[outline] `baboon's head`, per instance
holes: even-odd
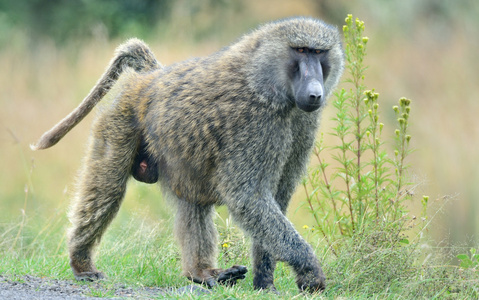
[[[256,81],[250,83],[255,89],[274,105],[282,107],[293,105],[306,112],[312,112],[323,106],[327,97],[338,82],[344,66],[343,52],[339,32],[336,28],[319,20],[310,18],[291,18],[267,24],[261,27],[250,36],[255,42],[251,64],[247,67],[254,73],[249,77]]]

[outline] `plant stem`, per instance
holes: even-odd
[[[328,237],[324,231],[322,227],[316,212],[315,211],[313,206],[312,203],[310,195],[307,189],[306,183],[303,183],[303,186],[305,190],[308,204],[311,211],[315,220],[317,226],[320,232],[321,232],[332,252],[336,257],[338,256],[333,247]]]
[[[321,171],[325,185],[326,188],[330,197],[329,197],[331,201],[334,211],[335,219],[339,219],[340,218],[336,218],[340,212],[339,210],[338,212],[331,188],[331,186],[326,175],[325,167],[321,159],[318,151],[317,148],[314,148],[314,153],[320,165]],[[339,222],[337,222],[339,231],[341,235],[344,235],[343,231]]]

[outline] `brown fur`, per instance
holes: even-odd
[[[90,111],[117,78],[111,75],[123,71],[113,103],[104,109],[93,125],[92,136],[70,217],[73,225],[69,237],[71,265],[77,279],[96,279],[104,276],[93,264],[92,251],[118,210],[124,195],[128,178],[136,173],[142,181],[158,179],[165,194],[178,203],[175,232],[181,248],[184,274],[196,282],[202,282],[211,286],[218,282],[233,282],[244,277],[246,267],[238,266],[225,270],[216,269],[217,234],[212,219],[214,205],[226,205],[234,218],[253,240],[254,287],[260,289],[274,289],[273,276],[276,261],[285,261],[296,271],[298,287],[302,290],[315,291],[324,288],[324,276],[312,249],[301,237],[284,215],[295,186],[307,164],[324,101],[339,80],[343,67],[343,55],[337,29],[318,20],[305,18],[293,18],[267,24],[245,36],[236,43],[207,57],[194,59],[161,68],[145,44],[133,39],[118,49],[117,58],[123,54],[134,63],[125,64],[114,58],[109,69],[80,107],[70,116],[44,135],[35,148],[42,149],[53,145]],[[305,54],[299,47],[310,53],[321,48],[321,55]],[[319,74],[316,79],[307,77],[316,70]],[[124,65],[136,67],[133,71]],[[321,83],[321,89],[312,88]],[[299,98],[308,103],[305,107]]]

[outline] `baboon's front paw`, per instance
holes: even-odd
[[[259,287],[254,285],[254,289],[257,290],[261,291],[265,293],[270,293],[278,295],[280,294],[274,285],[275,284],[273,284],[263,287]]]
[[[297,284],[300,290],[303,291],[311,293],[315,293],[320,292],[324,290],[326,285],[325,282],[325,277],[321,271],[317,272],[313,271],[309,271],[302,274],[298,275],[297,282]]]
[[[105,274],[102,272],[97,271],[95,272],[88,272],[74,273],[75,279],[79,281],[92,281],[101,280],[106,278]]]
[[[318,278],[314,280],[306,283],[298,284],[299,287],[301,291],[304,291],[310,293],[318,293],[324,290],[325,288],[325,279],[323,278]]]
[[[266,277],[262,276],[257,272],[253,280],[253,287],[255,290],[259,290],[264,292],[268,292],[276,294],[279,294],[274,284],[274,280],[272,276],[270,277]]]
[[[224,284],[230,286],[236,284],[236,280],[244,279],[247,272],[247,270],[246,266],[238,265],[237,265],[232,266],[232,267],[222,271],[223,272],[219,273],[217,279],[216,279],[219,284]]]

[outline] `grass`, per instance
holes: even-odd
[[[279,263],[275,273],[276,285],[281,294],[277,295],[262,293],[253,290],[251,273],[234,287],[217,287],[212,294],[202,295],[200,299],[304,299],[320,298],[327,299],[347,298],[352,299],[374,298],[379,299],[461,299],[476,298],[479,294],[479,272],[473,268],[463,268],[445,263],[452,257],[451,253],[442,254],[440,249],[427,249],[427,243],[405,245],[397,248],[380,246],[372,241],[384,235],[370,232],[344,243],[338,257],[334,256],[316,235],[310,235],[310,230],[303,230],[303,234],[314,246],[323,266],[327,279],[327,290],[321,295],[300,295],[294,282],[294,274],[285,264]],[[135,288],[154,287],[181,287],[192,283],[180,275],[181,271],[179,256],[179,251],[173,239],[171,218],[151,220],[148,214],[140,211],[128,214],[128,218],[119,217],[106,234],[98,249],[96,266],[107,274],[108,279],[101,282],[102,290],[90,283],[79,283],[91,286],[91,295],[105,297],[113,295],[116,286],[123,285]],[[0,255],[0,274],[18,278],[26,274],[36,276],[67,280],[74,280],[69,266],[65,242],[65,217],[61,214],[54,216],[46,223],[33,217],[12,226],[3,224],[0,229],[1,234]],[[227,229],[219,216],[217,222],[222,235],[229,230],[229,240],[237,240],[225,250],[221,245],[224,241],[220,235],[219,265],[225,267],[235,263],[250,266],[249,258],[246,254],[249,246],[231,225]],[[191,295],[191,299],[200,298]]]
[[[92,296],[110,297],[118,284],[139,288],[148,287],[179,288],[193,283],[182,276],[179,250],[173,239],[171,218],[163,219],[156,221],[151,220],[148,215],[141,212],[137,212],[129,215],[127,220],[121,216],[113,224],[97,250],[97,267],[107,274],[108,279],[100,283],[105,290],[97,289],[93,283],[79,283],[92,286]],[[22,222],[14,226],[2,225],[1,231],[0,258],[0,273],[18,279],[23,275],[28,275],[68,280],[73,280],[73,276],[68,263],[68,256],[65,243],[65,229],[66,219],[61,215],[56,215],[46,225],[39,220],[27,218]],[[228,240],[230,244],[227,250],[220,245],[219,266],[226,267],[236,264],[249,265],[248,255],[244,255],[249,247],[242,237],[238,236],[237,230],[230,225],[229,228],[221,227],[221,233],[229,232]],[[246,280],[240,282],[234,288],[220,287],[216,288],[213,294],[201,297],[214,299],[228,297],[244,299],[263,298],[267,299],[274,296],[260,294],[252,289],[252,277],[250,273]],[[281,264],[277,269],[278,287],[287,293],[285,297],[291,297],[297,294],[293,275],[287,267]]]

